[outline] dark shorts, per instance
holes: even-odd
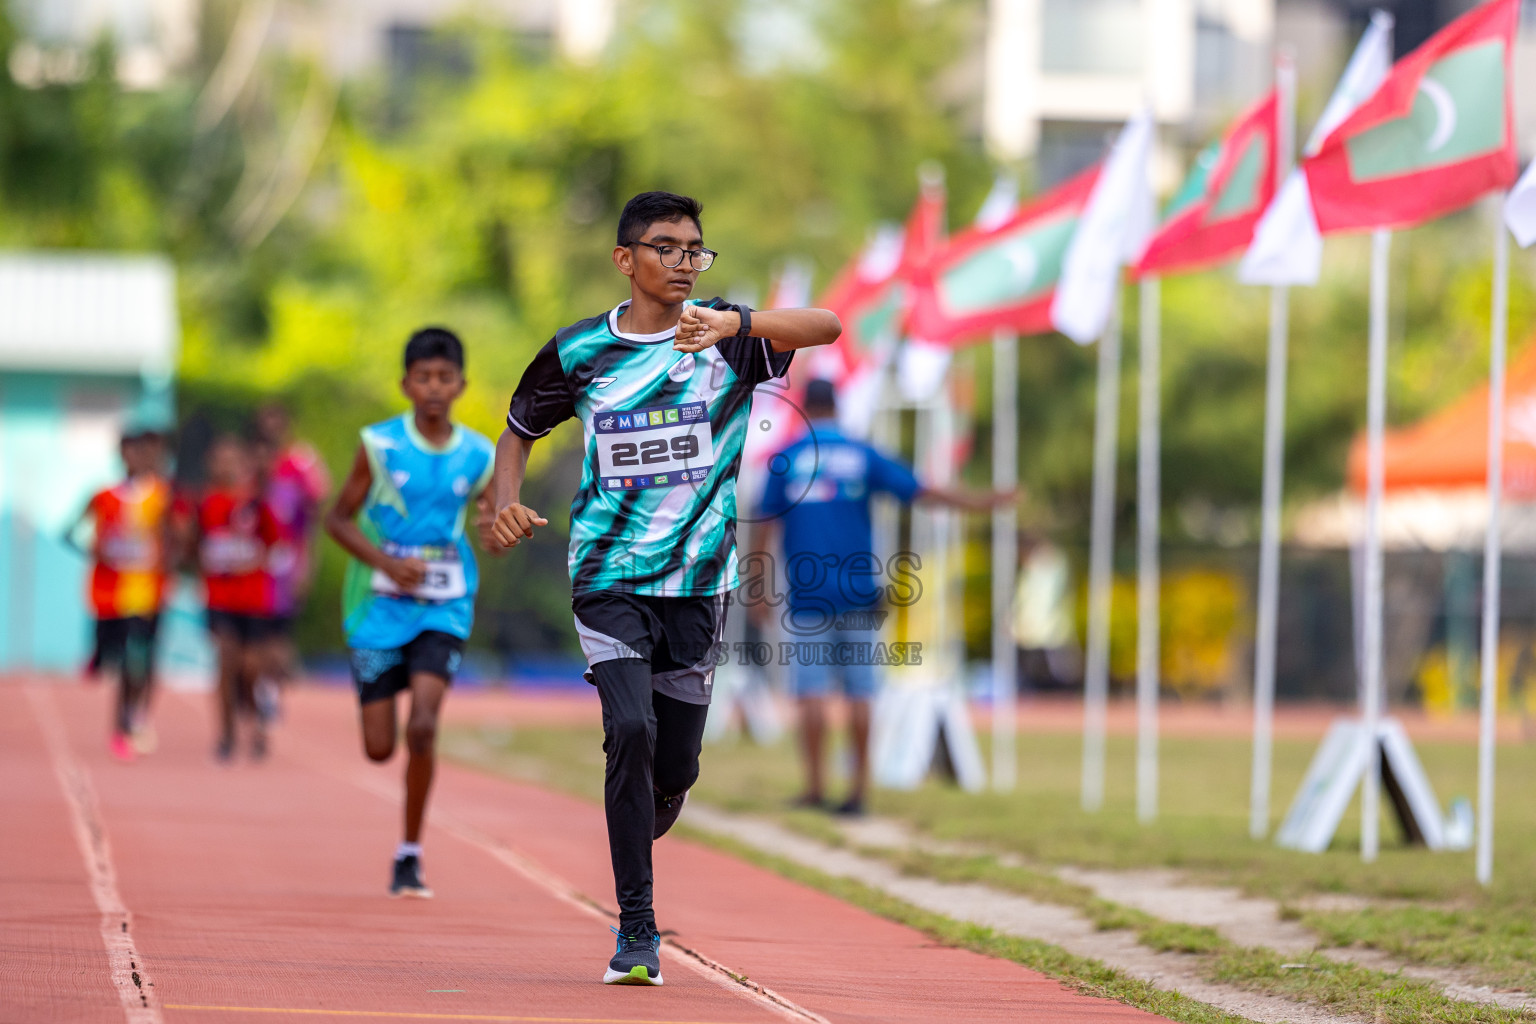
[[[158,626],[158,616],[130,617],[97,619],[96,623],[94,664],[97,668],[123,664],[130,649],[142,646],[146,654],[152,658]]]
[[[588,665],[621,658],[638,658],[650,662],[653,689],[687,703],[708,705],[711,699],[714,670],[719,661],[725,616],[725,595],[690,597],[652,597],[605,590],[573,594],[572,605],[576,627]]]
[[[211,609],[207,609],[206,614],[207,630],[216,635],[229,636],[242,644],[250,644],[264,641],[273,635],[273,620],[267,617]]]
[[[290,639],[294,630],[295,616],[291,615],[271,616],[264,618],[267,637],[277,639]]]
[[[460,664],[465,643],[463,639],[444,632],[429,630],[419,634],[404,646],[393,649],[370,649],[354,648],[349,651],[351,670],[361,705],[389,698],[409,688],[411,674],[425,673],[441,677],[451,685],[454,675]]]

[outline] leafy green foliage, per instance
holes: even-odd
[[[293,403],[298,427],[338,473],[350,462],[358,425],[401,408],[398,353],[409,331],[426,323],[450,324],[467,339],[470,387],[457,413],[468,426],[496,434],[507,397],[532,354],[559,326],[613,305],[626,291],[610,263],[613,226],[627,196],[652,187],[693,193],[704,201],[708,243],[723,255],[700,285],[705,294],[763,297],[775,267],[790,256],[809,258],[820,287],[857,252],[875,223],[903,219],[915,196],[917,166],[931,160],[947,169],[952,224],[959,227],[978,206],[993,174],[977,139],[978,98],[961,74],[973,57],[984,7],[977,0],[693,3],[665,0],[629,5],[605,59],[591,66],[572,65],[531,41],[466,21],[442,30],[421,65],[337,87],[316,64],[290,52],[268,51],[228,105],[214,103],[209,88],[243,8],[232,0],[211,0],[202,19],[201,48],[184,78],[157,92],[125,92],[113,80],[111,47],[98,47],[83,80],[27,89],[0,72],[0,240],[9,246],[168,251],[180,267],[183,407],[217,399],[236,412],[271,394]],[[1164,501],[1168,511],[1211,506],[1257,521],[1267,299],[1221,270],[1164,283]],[[1400,421],[1440,406],[1477,381],[1486,367],[1487,233],[1470,214],[1399,236],[1394,248],[1392,417]],[[1330,242],[1326,286],[1293,292],[1287,495],[1299,501],[1339,485],[1347,442],[1364,418],[1365,256],[1360,240]],[[1021,348],[1021,464],[1035,519],[1076,540],[1087,530],[1095,352],[1042,336]],[[561,560],[519,557],[484,602],[508,621],[549,625],[519,638],[564,637]],[[570,489],[572,432],[540,445],[532,470],[557,524]],[[1130,296],[1120,442],[1121,513],[1133,508],[1135,318]],[[1517,340],[1536,317],[1528,256],[1517,255],[1512,324]],[[333,606],[341,555],[327,545],[316,604]],[[969,477],[983,479],[990,459],[984,398]],[[760,19],[789,10],[799,33],[759,32]],[[337,643],[333,617],[303,636],[309,645]],[[990,395],[986,359],[973,357],[979,395]],[[16,33],[0,15],[0,50],[9,50]],[[319,132],[312,154],[302,145],[305,129]]]

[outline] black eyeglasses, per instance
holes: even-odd
[[[681,263],[685,254],[695,271],[702,272],[709,269],[718,253],[707,248],[695,249],[686,249],[671,245],[656,245],[641,241],[637,241],[629,244],[645,246],[656,250],[663,267],[669,269],[677,268]]]

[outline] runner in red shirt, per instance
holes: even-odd
[[[269,403],[257,412],[258,435],[257,454],[261,470],[263,499],[277,522],[281,538],[273,548],[268,568],[271,584],[268,612],[270,633],[267,644],[266,675],[258,682],[257,699],[263,715],[269,722],[278,717],[279,687],[293,677],[297,660],[292,638],[293,624],[306,602],[314,571],[313,545],[320,520],[320,506],[331,490],[331,479],[323,460],[311,445],[293,437],[287,411],[281,404]]]
[[[154,749],[155,738],[147,718],[153,685],[155,640],[159,616],[167,591],[169,545],[167,535],[172,491],[162,472],[165,451],[163,437],[155,430],[130,428],[123,436],[120,449],[126,472],[125,480],[94,494],[70,535],[71,542],[88,521],[95,533],[88,545],[76,544],[89,552],[94,562],[90,585],[90,599],[96,622],[94,666],[115,665],[119,671],[119,685],[110,744],[113,755],[125,762]]]
[[[255,760],[266,756],[266,727],[256,712],[253,687],[265,660],[269,626],[271,580],[267,568],[272,547],[281,539],[278,524],[256,490],[255,468],[249,445],[233,435],[222,435],[213,442],[207,457],[208,486],[196,500],[182,503],[179,519],[184,548],[203,576],[206,588],[207,622],[218,652],[219,737],[216,748],[217,759],[227,762],[234,754],[237,717],[250,718],[250,754]]]

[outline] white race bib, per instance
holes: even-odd
[[[371,576],[371,586],[374,593],[385,596],[406,597],[429,602],[445,602],[465,597],[468,593],[464,566],[454,546],[404,546],[385,543],[382,547],[385,552],[394,558],[418,558],[426,563],[426,571],[423,581],[416,587],[408,591],[400,588],[389,575],[376,569]]]
[[[121,572],[154,570],[158,565],[158,546],[152,538],[138,534],[124,534],[105,538],[100,545],[100,559],[103,564]]]
[[[206,535],[202,540],[200,548],[201,563],[205,572],[211,575],[234,575],[255,571],[260,568],[263,554],[263,547],[260,540],[248,535],[220,530]]]
[[[602,412],[593,417],[593,431],[597,450],[599,485],[606,490],[625,490],[675,486],[681,483],[703,481],[712,469],[714,460],[711,429],[706,403],[700,401],[681,405],[623,412]]]

